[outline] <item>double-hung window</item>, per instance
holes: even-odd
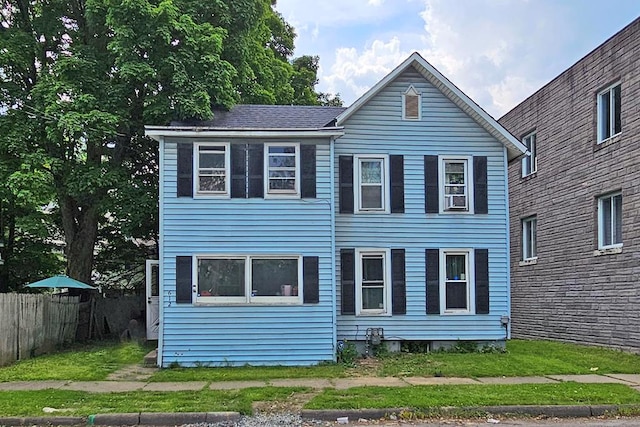
[[[537,259],[537,220],[536,216],[531,216],[533,217],[526,218],[522,220],[522,259],[525,260]]]
[[[373,249],[358,249],[356,253],[357,264],[356,265],[356,315],[370,315],[391,314],[390,302],[391,298],[390,258],[390,254],[388,250]]]
[[[473,264],[470,262],[471,250],[441,250],[440,280],[441,286],[440,293],[441,305],[444,309],[444,313],[467,313],[472,311],[471,301],[472,303],[472,288],[470,284],[472,281],[471,272],[469,266]]]
[[[229,196],[229,176],[230,154],[229,144],[200,143],[196,145],[195,168],[197,172],[197,178],[195,181],[195,194],[213,196]]]
[[[293,143],[267,143],[265,146],[265,196],[270,197],[285,196],[296,197],[300,195],[300,148],[299,144]]]
[[[355,156],[355,192],[356,212],[361,213],[389,213],[389,202],[388,161],[386,156]]]
[[[523,143],[527,148],[529,154],[522,158],[522,177],[530,175],[537,171],[537,157],[536,134],[537,133],[533,132],[523,138]]]
[[[598,136],[597,141],[600,143],[616,135],[621,132],[621,84],[617,83],[601,91],[598,95],[597,101],[598,119]]]
[[[618,192],[598,198],[598,245],[599,249],[604,249],[622,246],[622,194]]]
[[[441,190],[443,207],[443,211],[457,211],[468,212],[471,206],[470,195],[470,174],[469,159],[465,158],[444,158],[441,162],[441,166],[442,186]]]
[[[201,256],[197,258],[197,301],[204,303],[263,303],[294,304],[301,303],[302,265],[300,256],[264,256],[254,255],[248,256],[240,255],[238,256]]]

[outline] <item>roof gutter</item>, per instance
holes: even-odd
[[[145,126],[145,135],[155,140],[159,141],[161,137],[183,137],[190,138],[201,137],[231,138],[235,137],[272,138],[307,138],[330,137],[338,137],[344,135],[343,127],[337,127],[298,129],[277,129],[243,128],[237,129],[202,127],[187,127]]]

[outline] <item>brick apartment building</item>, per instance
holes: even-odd
[[[519,338],[542,338],[629,349],[640,353],[640,18],[638,18],[501,118],[499,122],[528,146],[531,155],[509,165],[512,307],[512,336]]]

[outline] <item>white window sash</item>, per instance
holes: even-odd
[[[356,316],[367,316],[371,315],[378,316],[386,316],[391,315],[391,268],[390,249],[368,248],[356,249],[355,257],[356,261],[356,293],[355,297],[356,309]],[[382,285],[372,285],[366,286],[363,280],[362,261],[367,255],[382,256],[383,274],[383,281]],[[383,309],[363,309],[363,288],[374,289],[379,288],[383,289]],[[379,283],[379,281],[374,282]]]
[[[389,165],[388,156],[362,155],[356,155],[354,158],[354,193],[355,213],[371,214],[390,213],[389,201],[390,199]],[[381,168],[381,183],[366,183],[362,182],[362,164],[366,162],[380,162]],[[381,199],[381,207],[377,208],[367,208],[363,207],[363,187],[380,187]]]
[[[440,249],[439,283],[440,289],[440,310],[442,315],[448,315],[471,314],[475,313],[475,277],[473,269],[474,261],[473,250],[469,248],[460,249],[456,248]],[[446,302],[447,282],[461,283],[465,283],[466,287],[466,309],[446,309]],[[448,255],[465,255],[465,266],[466,276],[464,280],[460,278],[457,280],[447,280],[446,273],[446,261]]]
[[[200,196],[209,197],[230,197],[230,143],[224,143],[202,142],[194,144],[193,169],[194,173],[193,186],[193,193],[196,197]],[[208,147],[220,147],[224,149],[224,152],[212,152],[224,155],[224,168],[200,168],[200,149]],[[200,190],[200,177],[211,177],[213,176],[224,176],[225,184],[225,189],[212,191],[204,190]]]
[[[264,149],[264,194],[265,198],[288,198],[300,196],[301,165],[300,152],[300,144],[296,143],[266,143]],[[294,177],[294,189],[271,189],[270,184],[271,180],[287,180],[293,178],[287,178],[271,177],[269,172],[288,171],[292,171],[295,170]],[[295,167],[270,167],[270,157],[274,156],[291,157],[295,156]],[[276,153],[270,154],[269,149],[273,147],[295,147],[295,153]]]

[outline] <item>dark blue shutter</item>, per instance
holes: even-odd
[[[261,143],[257,144],[248,144],[248,198],[260,198],[264,197],[264,144]]]
[[[390,155],[390,171],[391,183],[390,187],[391,197],[391,213],[404,213],[404,170],[403,155]]]
[[[304,304],[319,303],[319,257],[315,256],[305,256],[303,259],[303,300]]]
[[[425,213],[439,213],[439,196],[438,173],[438,156],[434,155],[425,155],[424,160],[425,195]]]
[[[192,304],[192,256],[176,256],[176,303],[185,303]]]
[[[193,197],[193,143],[177,143],[177,197]]]
[[[340,253],[341,261],[341,314],[355,314],[355,249],[341,249]]]
[[[476,314],[489,314],[489,282],[488,259],[488,249],[476,249],[474,254],[475,262],[475,286],[476,308]]]
[[[488,214],[488,200],[487,177],[487,156],[474,156],[473,159],[474,183],[474,214]]]
[[[301,149],[301,198],[316,198],[316,145],[302,145],[300,151]]]
[[[354,213],[354,197],[353,156],[339,156],[339,213]]]
[[[231,198],[246,198],[246,144],[231,144]]]
[[[426,314],[440,314],[440,309],[439,305],[440,299],[439,292],[440,288],[439,279],[439,249],[425,249],[426,271]]]
[[[392,294],[392,315],[406,314],[406,284],[405,261],[405,249],[391,249],[391,258]]]

